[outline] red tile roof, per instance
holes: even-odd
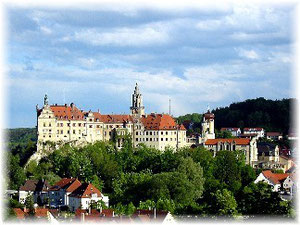
[[[81,182],[76,178],[62,178],[62,179],[52,186],[49,190],[53,191],[63,189],[65,189],[66,192],[71,192],[73,191],[81,185]]]
[[[25,216],[28,214],[26,213],[20,208],[13,208],[13,210],[15,213],[17,218],[20,219],[25,219]]]
[[[270,170],[265,170],[267,171],[262,171],[263,175],[274,184],[279,184],[283,182],[290,174],[288,173],[280,174],[272,173],[272,171]]]
[[[141,119],[142,122],[146,130],[177,130],[177,126],[178,126],[176,122],[170,115],[166,114],[157,114],[151,113],[150,115],[144,116]],[[180,125],[178,128],[181,130],[186,130],[183,125]]]
[[[77,188],[77,189],[72,192],[69,196],[73,197],[82,198],[89,198],[93,196],[91,195],[97,193],[97,197],[101,197],[101,193],[94,185],[86,183],[82,184]]]
[[[97,112],[93,112],[93,114],[95,118],[95,119],[99,119],[99,121],[106,123],[121,123],[125,122],[132,121],[132,117],[129,115],[103,115]]]
[[[214,119],[214,117],[215,117],[213,113],[212,112],[211,114],[209,110],[208,112],[204,114],[204,118],[207,120],[208,119]]]
[[[52,105],[50,107],[56,118],[57,118],[60,120],[84,120],[84,116],[83,112],[76,107],[74,105],[73,107],[65,105]]]
[[[44,218],[48,216],[48,209],[44,208],[36,208],[35,211],[35,217],[41,218],[42,216]]]
[[[235,142],[237,146],[238,145],[249,145],[250,141],[250,139],[246,138],[225,138],[221,139],[208,139],[205,143],[205,145],[215,145],[220,142],[222,143],[226,142],[230,143]]]

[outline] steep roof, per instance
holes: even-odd
[[[73,191],[81,185],[81,182],[76,178],[62,178],[62,179],[53,185],[49,190],[53,191],[63,189],[67,192],[71,192]]]
[[[93,196],[91,195],[97,193],[97,197],[101,197],[101,192],[93,185],[89,183],[86,183],[82,184],[69,195],[70,197],[85,198],[89,198]]]
[[[272,171],[270,170],[264,170],[266,171],[262,171],[262,173],[264,176],[266,178],[271,182],[274,184],[279,184],[283,182],[290,174],[288,173],[280,174],[272,173]]]
[[[48,209],[44,208],[36,208],[35,211],[35,217],[42,218],[47,218],[48,216]]]
[[[246,138],[220,138],[218,139],[208,139],[205,143],[205,145],[215,145],[219,143],[219,142],[222,143],[228,142],[229,143],[235,142],[237,146],[238,145],[249,145],[250,141],[250,139]]]
[[[20,219],[25,219],[25,216],[28,214],[26,213],[20,208],[13,208],[14,213],[15,213],[17,218]]]
[[[106,123],[120,123],[132,121],[132,117],[129,115],[103,115],[97,112],[93,112],[93,116],[94,114],[95,119],[99,119],[99,121]]]
[[[141,120],[146,130],[177,130],[177,125],[178,126],[175,120],[170,115],[166,114],[156,114],[152,113],[150,114],[142,117]],[[179,125],[178,129],[182,130],[186,130],[183,125]]]
[[[37,182],[39,181],[35,180],[26,180],[25,184],[18,189],[21,191],[35,191]]]
[[[80,110],[74,105],[70,104],[73,106],[61,105],[51,105],[50,108],[54,114],[56,118],[57,118],[60,120],[84,120],[84,113]]]
[[[210,119],[214,119],[214,117],[215,117],[213,113],[212,114],[209,110],[204,114],[204,118],[207,120]]]

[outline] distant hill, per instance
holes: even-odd
[[[29,141],[35,142],[37,141],[36,128],[16,128],[14,129],[5,129],[5,132],[7,136],[6,142],[19,143],[26,143]]]
[[[263,127],[267,131],[278,131],[287,134],[290,128],[290,124],[291,114],[293,110],[291,105],[296,104],[296,99],[269,100],[262,98],[251,99],[241,102],[233,103],[226,107],[222,107],[212,110],[215,115],[215,128],[219,129],[223,127],[239,127],[243,129],[245,127]],[[185,120],[189,120],[194,122],[193,131],[198,132],[200,126],[199,119],[201,118],[200,114],[195,113],[193,114],[188,114],[177,118],[177,122],[182,122]]]

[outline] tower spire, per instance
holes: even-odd
[[[130,107],[131,113],[132,115],[136,115],[140,116],[145,115],[143,103],[142,99],[142,95],[139,90],[138,83],[136,83],[134,91],[132,95],[132,106]]]

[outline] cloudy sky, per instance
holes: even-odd
[[[176,7],[157,7],[146,5],[131,7],[112,7],[97,5],[87,8],[81,7],[77,8],[23,7],[10,6],[6,7],[7,25],[6,63],[8,67],[7,82],[9,122],[6,127],[33,127],[36,123],[35,104],[42,105],[44,94],[48,93],[50,104],[61,104],[74,102],[79,108],[86,110],[95,110],[100,109],[100,113],[128,113],[135,82],[139,83],[143,95],[146,112],[168,112],[168,101],[172,101],[172,113],[176,116],[196,112],[201,113],[205,111],[208,105],[212,108],[223,106],[250,98],[263,97],[271,99],[294,97],[291,83],[293,56],[294,4],[272,4],[260,5],[243,3],[209,7],[196,6]]]

